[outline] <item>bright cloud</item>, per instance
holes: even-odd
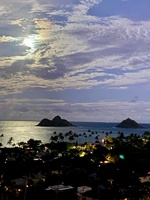
[[[90,90],[92,94],[95,87],[99,88],[100,92],[111,94],[115,91],[116,99],[115,104],[120,97],[120,91],[130,91],[130,88],[135,87],[140,85],[140,91],[135,91],[135,93],[142,93],[142,88],[146,88],[149,83],[150,47],[150,14],[146,11],[145,15],[141,10],[141,7],[137,5],[135,1],[130,2],[117,0],[115,8],[110,0],[78,0],[75,2],[72,0],[62,0],[58,1],[50,0],[25,0],[21,1],[17,0],[2,0],[0,8],[0,27],[1,31],[0,36],[0,76],[1,86],[0,95],[4,97],[19,94],[28,98],[30,91],[42,90],[45,95],[52,92],[59,94],[59,92],[71,90],[73,91],[78,90]],[[59,108],[62,113],[68,110],[67,104],[63,105],[63,111],[57,103],[57,109]],[[144,1],[139,3],[146,8],[150,3]],[[104,114],[108,117],[112,110],[108,102],[107,107],[111,110],[109,114]],[[32,38],[32,43],[26,42],[26,38]],[[144,93],[143,97],[147,103],[148,98]],[[80,103],[80,97],[78,97],[78,103]],[[134,6],[138,7],[137,12]],[[108,11],[111,6],[112,11]],[[126,108],[121,108],[121,110],[126,110]],[[140,13],[141,17],[136,16]],[[89,100],[85,99],[85,103]],[[118,102],[124,102],[124,98],[123,100]],[[43,102],[42,107],[45,107]],[[149,108],[144,108],[148,111]],[[131,16],[131,10],[133,15]],[[74,110],[68,112],[73,112]]]

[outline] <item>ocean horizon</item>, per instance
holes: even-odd
[[[2,147],[11,147],[12,145],[17,146],[19,142],[26,142],[30,139],[41,140],[42,143],[46,143],[51,142],[51,139],[50,139],[54,132],[58,134],[60,133],[64,134],[70,131],[77,134],[78,135],[81,137],[75,138],[74,142],[82,143],[89,142],[93,143],[97,140],[100,142],[106,135],[106,133],[112,137],[116,137],[118,134],[118,132],[123,132],[125,136],[134,133],[141,135],[146,131],[150,131],[150,124],[146,123],[141,123],[141,125],[145,128],[136,129],[132,129],[118,128],[115,126],[119,123],[115,122],[71,122],[72,124],[76,126],[62,127],[41,127],[36,125],[40,122],[38,121],[0,121],[0,135],[3,135],[3,137],[0,137],[0,143],[4,144],[3,145]],[[13,138],[12,144],[10,145],[9,146],[8,142],[11,137]],[[64,141],[70,141],[66,139],[68,138],[64,138]],[[92,131],[94,134],[90,135]],[[95,139],[96,135],[98,139],[97,139]],[[85,135],[82,134],[85,133]]]

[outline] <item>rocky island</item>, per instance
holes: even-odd
[[[135,129],[138,128],[136,129],[140,128],[144,128],[142,126],[135,121],[129,118],[125,119],[127,120],[124,120],[115,127],[122,128],[133,128]]]
[[[42,119],[38,125],[36,126],[41,126],[56,127],[63,127],[70,126],[74,126],[74,125],[66,120],[61,118],[60,116],[57,116],[55,117],[51,120],[50,120],[46,118]]]

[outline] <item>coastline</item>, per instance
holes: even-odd
[[[0,133],[4,135],[0,142],[5,146],[9,146],[7,144],[8,140],[12,137],[14,141],[15,145],[16,144],[23,141],[25,142],[32,138],[35,139],[40,140],[44,143],[46,143],[50,141],[50,139],[54,132],[57,132],[57,134],[61,133],[65,134],[70,131],[79,135],[80,134],[86,133],[87,137],[81,136],[83,137],[78,137],[78,141],[79,143],[83,143],[88,141],[90,142],[94,142],[95,140],[96,134],[92,134],[92,136],[88,136],[91,134],[87,131],[91,129],[91,132],[98,133],[98,140],[101,141],[102,139],[106,134],[111,132],[111,137],[116,137],[118,133],[118,132],[122,132],[126,135],[128,135],[132,133],[135,133],[141,135],[146,131],[150,131],[150,124],[144,124],[145,129],[128,129],[116,128],[117,123],[95,122],[72,122],[77,126],[67,127],[40,127],[35,125],[39,122],[35,121],[0,121]]]

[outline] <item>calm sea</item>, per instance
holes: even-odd
[[[36,121],[0,121],[0,135],[4,134],[3,135],[3,137],[0,137],[0,141],[3,145],[3,147],[7,147],[12,145],[7,144],[10,138],[12,137],[13,139],[12,144],[14,144],[17,146],[18,143],[24,141],[22,142],[27,142],[28,140],[32,138],[32,139],[41,140],[43,144],[44,143],[50,142],[50,139],[54,132],[58,133],[59,134],[60,132],[64,134],[67,132],[72,131],[72,132],[77,134],[81,134],[81,136],[80,136],[73,141],[75,141],[79,142],[77,143],[91,142],[95,142],[95,137],[97,136],[100,142],[105,135],[107,131],[111,136],[116,137],[118,132],[120,131],[127,135],[134,133],[141,135],[146,131],[150,131],[150,124],[143,124],[141,125],[145,128],[143,129],[126,129],[116,128],[117,123],[87,122],[72,122],[72,123],[77,126],[71,127],[43,127],[35,126],[40,122]],[[63,141],[68,141],[66,137]],[[90,135],[93,130],[94,134]],[[87,133],[84,136],[83,133]],[[88,131],[90,130],[91,132]]]

